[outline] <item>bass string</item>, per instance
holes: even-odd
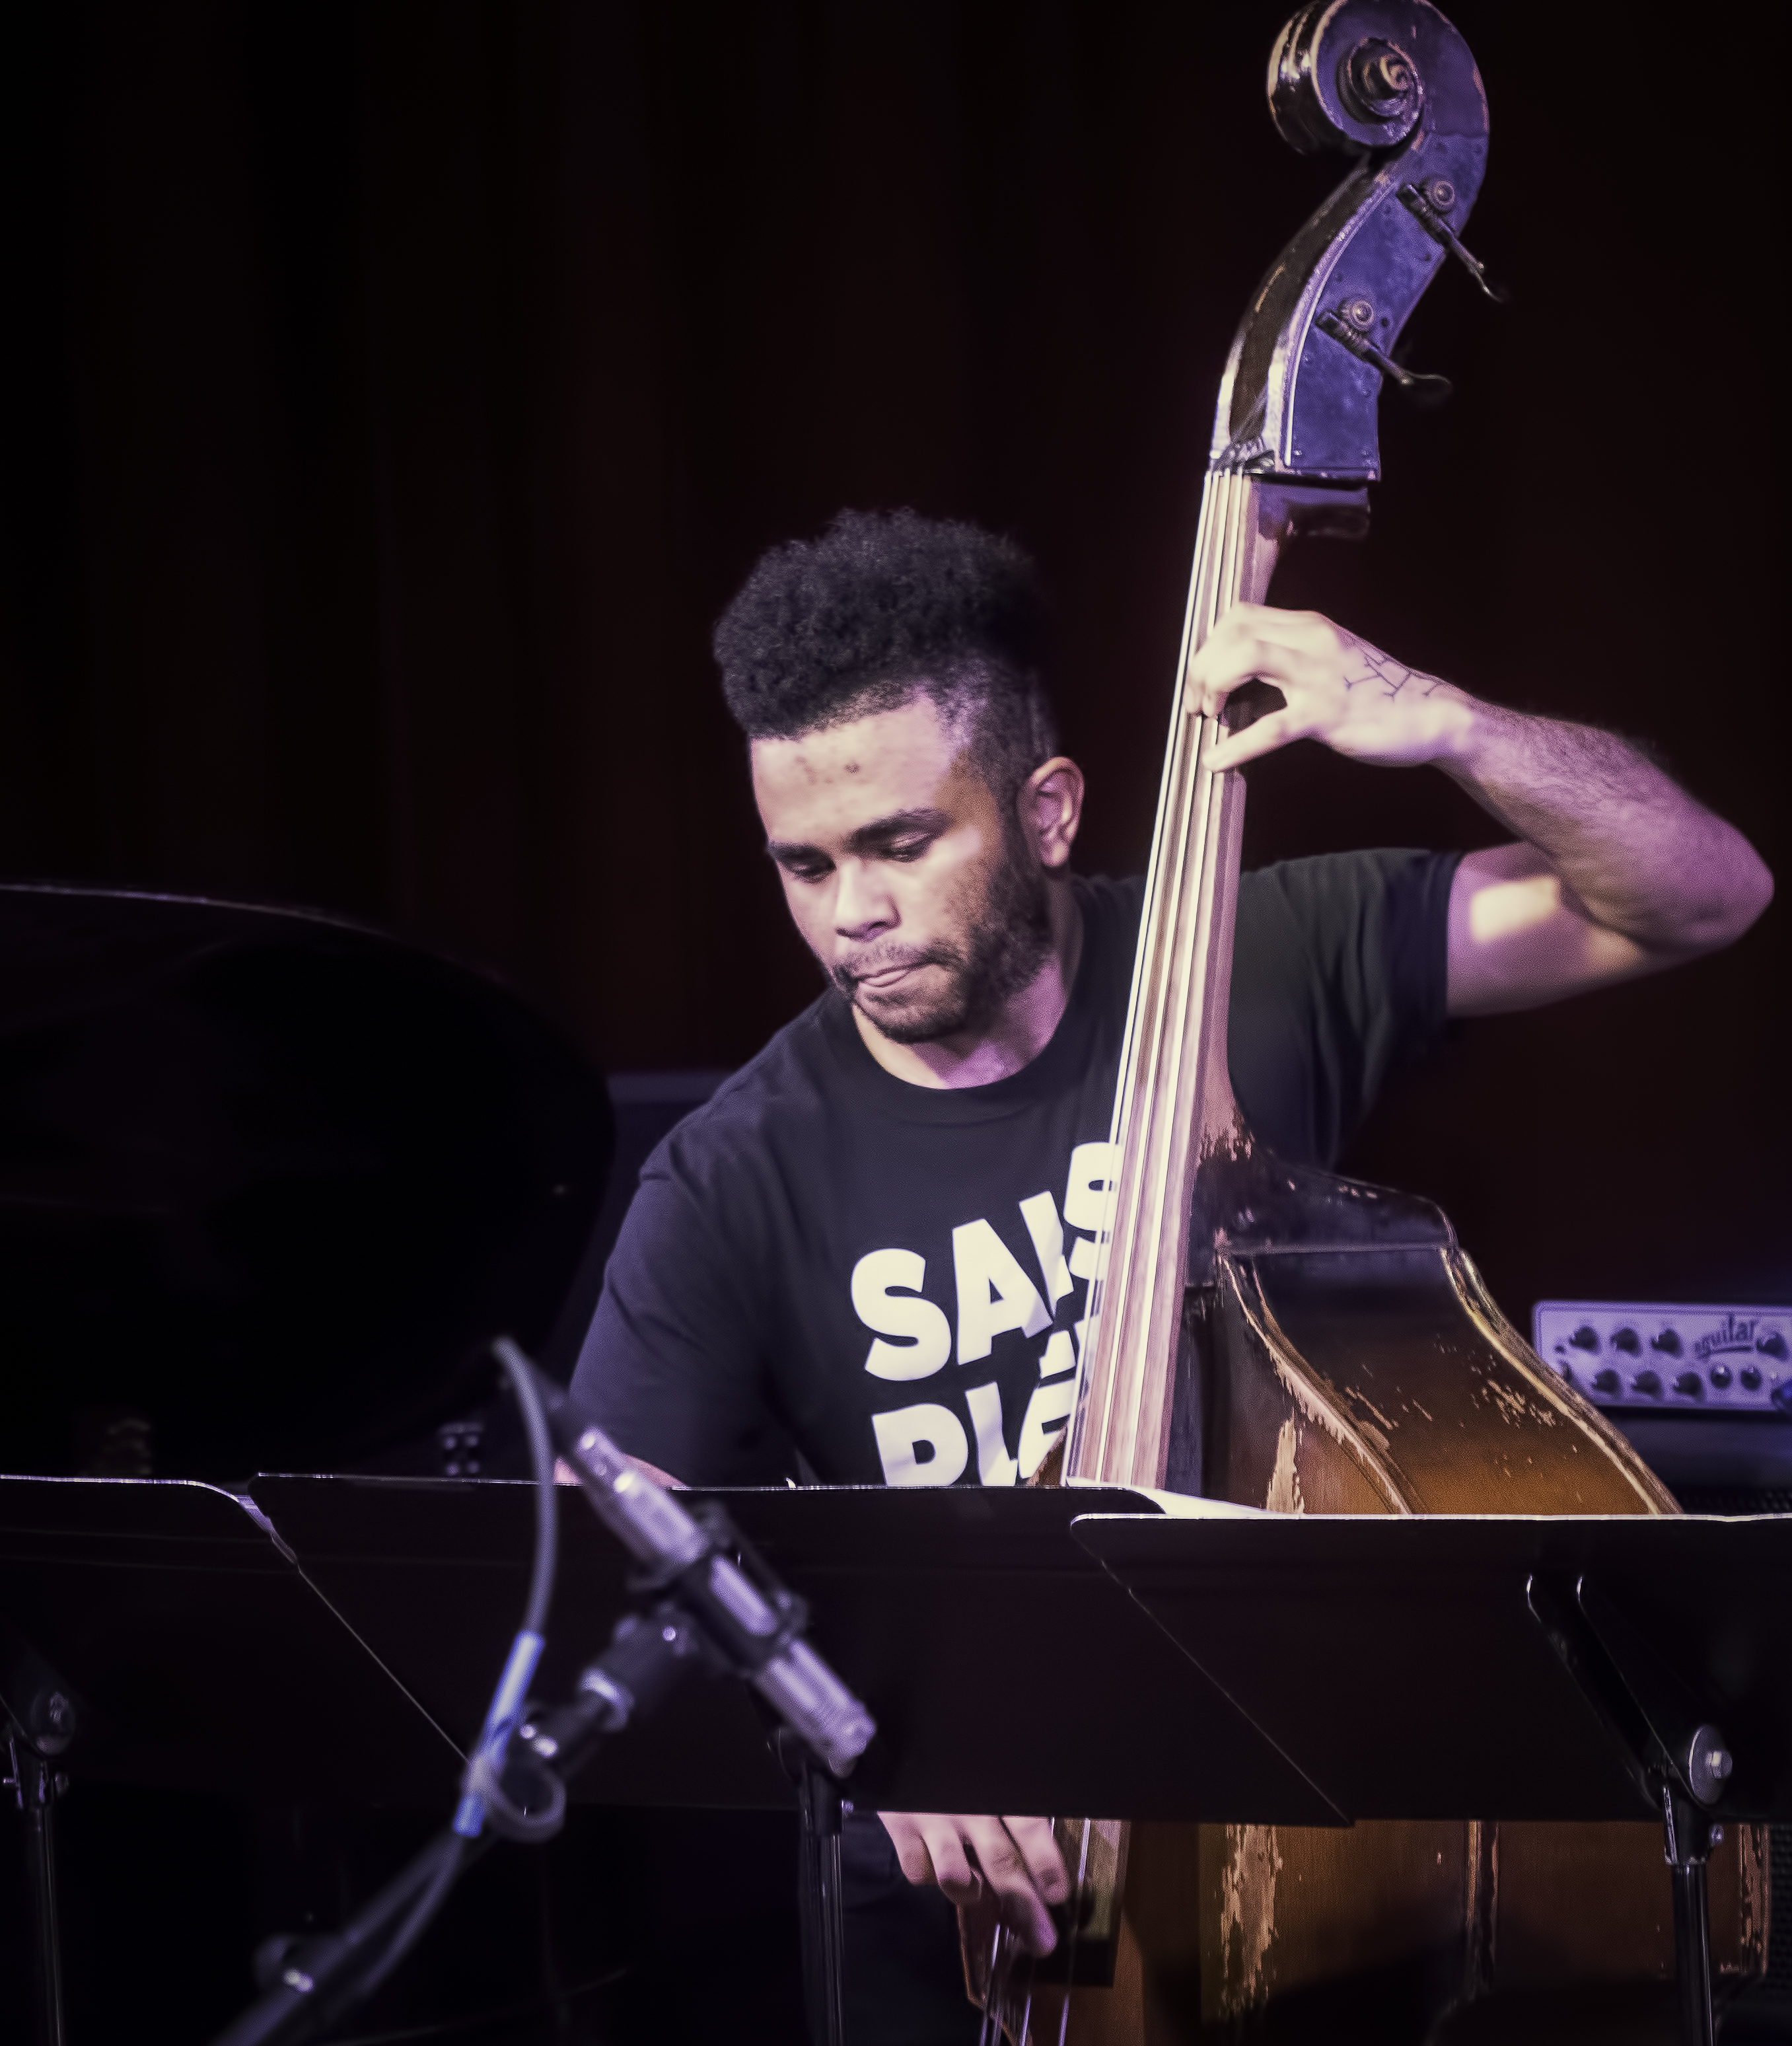
[[[1186,793],[1175,863],[1176,889],[1166,925],[1159,934],[1161,959],[1158,1059],[1145,1091],[1139,1137],[1139,1175],[1147,1191],[1143,1229],[1136,1220],[1128,1253],[1128,1308],[1117,1334],[1130,1396],[1120,1468],[1113,1473],[1123,1482],[1154,1484],[1159,1480],[1156,1432],[1146,1441],[1144,1419],[1150,1406],[1161,1407],[1151,1362],[1161,1350],[1162,1245],[1178,1240],[1181,1176],[1173,1168],[1184,1146],[1185,1067],[1199,1056],[1199,1036],[1191,1041],[1189,1019],[1201,981],[1193,941],[1200,930],[1216,847],[1216,785],[1204,762],[1214,736],[1211,724],[1188,698],[1185,672],[1181,743]],[[1237,573],[1236,480],[1222,479],[1214,556],[1194,621],[1196,644],[1203,643]]]
[[[1166,952],[1164,939],[1175,934],[1191,881],[1199,901],[1208,865],[1217,850],[1218,783],[1204,763],[1224,730],[1224,720],[1205,717],[1187,698],[1193,656],[1238,596],[1245,570],[1256,495],[1248,478],[1211,471],[1205,479],[1163,773],[1111,1133],[1123,1154],[1143,1152],[1151,1121],[1166,1112],[1173,1120],[1195,979],[1189,963]],[[1123,1335],[1131,1291],[1129,1264],[1123,1263],[1109,1291],[1108,1260],[1116,1243],[1149,1221],[1154,1241],[1170,1191],[1162,1175],[1151,1187],[1138,1159],[1109,1179],[1081,1367],[1101,1353],[1102,1320]],[[1013,1935],[999,1924],[990,1953],[985,2019],[998,2036],[1006,2021],[1019,2046],[1027,2046],[1032,2002],[1031,1988],[1019,2018],[1006,1998],[1013,1963]],[[1057,2046],[1066,2040],[1093,1823],[1081,1820]],[[1113,1467],[1114,1409],[1123,1375],[1111,1357],[1102,1383],[1089,1389],[1100,1397],[1095,1461],[1104,1475]],[[1135,1445],[1145,1381],[1136,1372],[1127,1392],[1126,1420]],[[1123,1181],[1127,1200],[1123,1230],[1120,1211]],[[1141,1075],[1151,1083],[1141,1095]],[[1191,863],[1191,842],[1200,851]]]
[[[985,1986],[983,2015],[980,2023],[977,2046],[1000,2046],[1004,2029],[1016,2046],[1029,2046],[1035,1969],[1029,1966],[1025,1976],[1026,1996],[1017,2011],[1008,1997],[1008,1985],[1013,1980],[1018,1936],[999,1917],[992,1939]],[[1070,1890],[1063,1995],[1062,2000],[1056,2046],[1066,2046],[1082,1917],[1082,1905],[1094,1821],[1085,1819],[1069,1823],[1080,1828],[1077,1870]]]
[[[1065,1988],[1062,2002],[1056,2046],[1066,2046],[1072,1994],[1076,1980],[1076,1961],[1082,1917],[1081,1904],[1087,1874],[1093,1821],[1086,1818],[1081,1821],[1078,1863],[1071,1895]],[[1023,2034],[1023,2046],[1027,2045]]]
[[[1166,867],[1162,847],[1178,801],[1179,735],[1188,661],[1208,553],[1214,527],[1214,500],[1219,478],[1210,470],[1204,477],[1171,708],[1170,742],[1166,749],[1143,897],[1140,936],[1135,953],[1110,1133],[1116,1155],[1123,1157],[1132,1118],[1136,1079],[1147,1038],[1154,1059],[1156,1013],[1151,970]],[[1090,1358],[1104,1353],[1101,1331],[1123,1317],[1126,1285],[1124,1260],[1114,1269],[1111,1255],[1123,1200],[1131,1203],[1137,1191],[1128,1175],[1117,1170],[1109,1178],[1096,1239],[1096,1272],[1090,1286],[1073,1434],[1066,1461],[1066,1474],[1105,1475],[1118,1388],[1114,1371],[1091,1372]],[[1085,1417],[1091,1397],[1098,1403],[1092,1438],[1085,1436]]]
[[[1177,942],[1192,886],[1198,905],[1200,867],[1205,853],[1209,805],[1200,764],[1200,725],[1189,725],[1185,659],[1170,747],[1178,757],[1178,793],[1173,845],[1166,848],[1166,884],[1153,940],[1153,1056],[1135,1072],[1133,1113],[1121,1164],[1136,1190],[1122,1270],[1126,1293],[1112,1331],[1111,1360],[1127,1395],[1119,1468],[1110,1453],[1108,1471],[1122,1482],[1140,1480],[1138,1452],[1149,1365],[1139,1352],[1151,1325],[1154,1287],[1146,1276],[1153,1261],[1150,1248],[1162,1240],[1170,1196],[1164,1156],[1173,1140],[1184,1052],[1189,963]],[[1195,573],[1200,596],[1193,615],[1191,638],[1198,643],[1215,585],[1224,570],[1231,494],[1229,478],[1221,477],[1212,498],[1216,512],[1211,542]]]
[[[1184,705],[1189,658],[1197,636],[1216,538],[1224,522],[1224,478],[1209,473],[1204,486],[1150,863],[1111,1135],[1120,1164],[1109,1180],[1084,1353],[1100,1364],[1094,1390],[1100,1403],[1091,1475],[1112,1478],[1117,1403],[1123,1396],[1120,1363],[1131,1288],[1130,1248],[1141,1221],[1146,1148],[1136,1126],[1143,1114],[1148,1123],[1150,1090],[1141,1099],[1139,1075],[1154,1074],[1160,1064],[1165,1008],[1161,978],[1162,932],[1174,923],[1185,858],[1189,813]]]
[[[1218,782],[1205,770],[1205,756],[1224,734],[1224,720],[1204,717],[1188,699],[1188,670],[1193,654],[1238,595],[1245,571],[1256,493],[1248,477],[1211,471],[1205,480],[1166,756],[1111,1133],[1121,1162],[1109,1183],[1084,1353],[1098,1363],[1089,1390],[1093,1439],[1079,1426],[1073,1447],[1076,1474],[1150,1483],[1136,1469],[1147,1379],[1133,1354],[1153,1321],[1149,1247],[1160,1241],[1170,1202],[1181,1193],[1158,1165],[1173,1142],[1189,1008],[1197,982],[1193,962],[1174,941],[1185,919],[1192,885],[1197,923],[1207,868],[1214,855]]]

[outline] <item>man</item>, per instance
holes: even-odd
[[[769,553],[721,620],[715,640],[728,705],[746,735],[755,795],[791,912],[830,986],[660,1147],[646,1166],[578,1365],[573,1388],[625,1450],[681,1483],[1017,1483],[1036,1467],[1069,1412],[1143,888],[1072,874],[1084,778],[1058,751],[1040,672],[1041,604],[1025,557],[987,533],[901,514],[842,514],[822,539]],[[1208,713],[1254,676],[1279,689],[1285,705],[1223,743],[1215,764],[1233,767],[1303,735],[1370,763],[1441,768],[1518,836],[1468,856],[1393,851],[1297,862],[1243,877],[1238,907],[1228,1056],[1236,1098],[1257,1134],[1289,1159],[1331,1163],[1391,1072],[1424,1055],[1451,1016],[1530,1006],[1666,967],[1733,940],[1766,906],[1772,881],[1746,841],[1618,739],[1500,708],[1405,666],[1317,616],[1239,605],[1197,656],[1193,681]],[[1031,1944],[1046,1950],[1066,1879],[1043,1821],[951,1815],[884,1815],[902,1874],[965,1901],[988,1881]],[[861,1897],[877,1894],[882,1852],[886,1929],[853,1948],[856,1988],[890,1962],[881,1995],[925,2000],[923,1959],[900,1967],[901,1888],[883,1836],[865,1822],[848,1839]],[[963,2002],[888,2023],[889,2037],[956,2037]],[[950,1964],[949,1915],[934,1896],[906,1908],[938,1914],[937,1953]]]

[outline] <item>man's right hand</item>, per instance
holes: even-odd
[[[1012,1926],[1030,1951],[1041,1956],[1051,1951],[1057,1940],[1047,1906],[1063,1902],[1070,1892],[1068,1874],[1049,1820],[1042,1817],[884,1812],[878,1814],[894,1844],[904,1874],[912,1884],[935,1883],[956,1905],[972,1905],[982,1895],[985,1884],[995,1892],[1004,1921]]]

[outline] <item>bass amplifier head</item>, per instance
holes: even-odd
[[[1543,1361],[1619,1426],[1686,1511],[1729,1515],[1792,1512],[1792,1307],[1558,1299],[1536,1303],[1533,1317],[1533,1345]]]

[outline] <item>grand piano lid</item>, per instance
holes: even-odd
[[[0,1470],[60,1474],[87,1470],[230,1479],[261,1469],[340,1469],[449,1417],[488,1388],[468,1378],[468,1361],[494,1332],[541,1345],[565,1297],[601,1202],[613,1143],[610,1106],[601,1078],[517,998],[491,979],[410,946],[322,916],[164,896],[12,885],[0,897]]]

